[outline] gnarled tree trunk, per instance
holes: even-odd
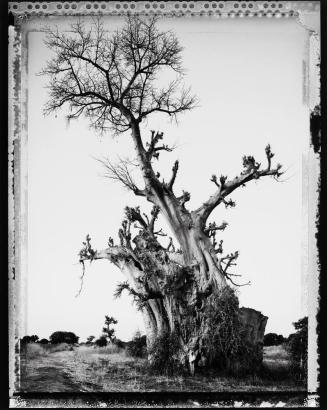
[[[89,243],[84,258],[88,260],[91,249],[92,259],[106,258],[118,266],[127,278],[118,291],[128,290],[135,300],[143,315],[149,352],[151,352],[151,347],[162,335],[171,335],[178,340],[179,349],[176,350],[174,359],[193,374],[199,366],[212,366],[243,370],[248,364],[253,370],[253,363],[259,364],[262,358],[263,337],[267,318],[260,313],[252,309],[239,308],[237,299],[227,284],[222,264],[218,258],[213,244],[205,230],[201,229],[201,220],[198,214],[185,212],[181,206],[173,208],[168,198],[164,198],[154,207],[151,220],[143,218],[138,208],[126,208],[126,219],[120,232],[121,246],[112,246],[101,252],[92,251]],[[182,249],[175,251],[171,242],[168,249],[160,245],[154,230],[154,223],[159,211],[159,205],[170,222],[171,227]],[[247,364],[241,363],[240,353],[245,353],[243,343],[253,346],[254,357]],[[138,221],[141,229],[131,241],[130,225]],[[226,351],[234,343],[238,352],[233,355]],[[232,340],[222,334],[226,332],[236,332]],[[219,307],[219,301],[222,296],[225,302]],[[223,315],[230,315],[223,324]],[[216,329],[222,325],[221,335]],[[233,260],[234,254],[228,260]],[[219,340],[225,336],[226,340]],[[217,351],[215,356],[215,343]],[[150,353],[149,360],[153,358]]]

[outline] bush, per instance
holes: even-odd
[[[126,347],[127,343],[117,338],[115,338],[113,342],[113,344],[117,346],[118,348],[123,349]]]
[[[206,366],[216,371],[226,371],[234,375],[241,375],[245,373],[252,372],[256,370],[262,358],[260,351],[261,347],[251,345],[246,339],[239,312],[239,300],[234,290],[228,287],[226,287],[221,290],[210,297],[210,302],[206,304],[203,314],[207,319],[207,329],[204,335],[200,354],[206,358]]]
[[[41,344],[48,344],[49,343],[48,339],[43,338],[44,339],[42,339],[38,342]]]
[[[103,347],[107,346],[108,343],[107,340],[106,336],[101,336],[100,338],[95,341],[95,345],[99,347]]]
[[[264,346],[277,346],[283,344],[286,340],[282,335],[278,335],[275,333],[269,333],[264,335]]]
[[[201,313],[206,320],[203,323],[202,340],[198,350],[201,357],[199,365],[216,372],[222,372],[237,376],[242,376],[249,373],[254,373],[258,371],[262,360],[262,344],[254,345],[247,338],[247,334],[240,314],[239,301],[235,291],[231,287],[226,287],[210,295],[204,308]]]
[[[174,333],[170,334],[171,333],[166,332],[156,338],[157,339],[153,342],[148,350],[150,362],[150,369],[156,373],[172,375],[183,373],[185,369],[182,366],[180,359],[180,344],[178,336]]]
[[[39,337],[36,335],[34,335],[28,336],[27,335],[25,336],[21,339],[21,343],[23,344],[32,343],[36,343],[38,341]]]
[[[139,333],[141,332],[137,332],[134,337],[133,340],[127,343],[127,353],[128,355],[133,357],[142,358],[146,357],[147,352],[146,337],[144,334],[143,336]]]
[[[298,381],[305,382],[307,379],[308,338],[308,318],[304,317],[293,324],[297,332],[290,335],[288,339],[287,348],[290,353],[291,357],[291,371],[294,378]]]
[[[57,331],[53,333],[52,333],[49,339],[52,344],[65,343],[69,344],[73,344],[78,343],[79,337],[76,336],[73,332]]]

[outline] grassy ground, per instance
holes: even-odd
[[[80,346],[72,348],[66,345],[53,346],[49,345],[29,344],[20,354],[20,374],[17,389],[22,392],[110,392],[175,391],[179,392],[188,391],[219,391],[224,392],[247,391],[297,391],[302,389],[293,382],[289,374],[289,361],[288,354],[282,346],[266,347],[264,353],[263,371],[260,377],[256,375],[241,378],[217,376],[164,376],[152,375],[148,373],[145,359],[137,359],[127,356],[125,351],[114,346],[103,348],[96,348],[85,346]]]

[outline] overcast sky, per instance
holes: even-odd
[[[222,235],[225,252],[241,251],[236,272],[243,275],[241,281],[251,281],[251,285],[238,289],[241,305],[257,309],[269,317],[265,332],[275,332],[287,335],[293,331],[292,323],[307,313],[302,295],[301,250],[302,192],[302,155],[308,142],[309,128],[307,109],[302,102],[302,62],[305,57],[306,32],[294,21],[271,19],[218,20],[214,18],[162,19],[160,27],[174,30],[184,48],[183,59],[187,74],[185,80],[200,100],[200,107],[180,117],[178,127],[163,116],[156,116],[143,126],[143,137],[148,138],[150,129],[164,131],[167,143],[177,143],[174,153],[164,153],[156,166],[163,176],[169,174],[175,158],[180,160],[180,170],[176,183],[177,193],[184,189],[193,194],[188,209],[195,209],[214,192],[216,186],[209,180],[213,173],[235,177],[242,169],[242,155],[254,155],[259,162],[265,162],[265,146],[270,143],[277,162],[282,163],[287,171],[279,183],[270,178],[251,183],[231,196],[237,205],[234,209],[217,208],[210,219],[219,222],[225,220],[230,224]],[[75,297],[80,285],[81,267],[78,263],[78,252],[85,237],[89,232],[94,249],[105,249],[109,235],[116,238],[125,206],[139,205],[146,210],[150,208],[143,199],[137,198],[116,183],[104,178],[102,166],[94,159],[105,156],[114,161],[120,156],[135,158],[129,132],[115,139],[109,132],[102,137],[89,130],[87,121],[82,118],[67,125],[65,109],[56,116],[43,117],[42,109],[47,97],[46,78],[36,76],[51,55],[43,43],[43,34],[38,30],[28,33],[28,276],[26,333],[47,337],[56,330],[74,331],[82,340],[91,335],[100,336],[105,314],[118,319],[116,330],[118,338],[129,340],[137,330],[144,330],[141,314],[137,313],[128,295],[116,300],[112,296],[117,283],[124,280],[122,273],[105,259],[87,266],[83,289],[79,297]],[[122,19],[107,17],[104,22],[111,32]],[[64,24],[53,18],[53,24],[59,24],[63,31],[67,26],[68,17]]]

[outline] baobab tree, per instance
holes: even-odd
[[[82,265],[87,260],[106,259],[114,264],[124,273],[126,280],[118,286],[115,295],[119,296],[125,290],[133,297],[143,315],[149,348],[163,335],[173,336],[178,342],[178,348],[174,353],[176,360],[194,372],[197,366],[221,365],[226,366],[239,361],[248,346],[247,358],[259,360],[265,326],[267,318],[255,310],[240,308],[233,286],[238,284],[230,270],[236,263],[238,252],[224,254],[223,243],[218,236],[227,226],[226,222],[207,222],[210,215],[218,206],[233,207],[236,203],[229,197],[236,189],[266,176],[277,178],[281,175],[281,165],[272,166],[273,154],[269,145],[265,149],[266,165],[262,166],[253,156],[243,156],[243,169],[237,177],[230,179],[223,175],[211,177],[215,191],[198,209],[190,210],[186,205],[191,196],[188,191],[177,193],[173,187],[179,171],[179,161],[174,161],[169,179],[165,180],[153,168],[161,153],[173,151],[172,147],[164,144],[164,132],[151,130],[143,136],[139,124],[155,112],[176,119],[181,113],[194,109],[198,99],[183,85],[182,48],[175,33],[159,31],[156,17],[131,16],[126,18],[125,25],[114,33],[108,33],[98,18],[89,29],[80,21],[72,25],[69,35],[47,28],[46,44],[53,52],[53,56],[47,63],[41,74],[49,76],[49,98],[45,108],[46,115],[69,106],[68,120],[85,115],[94,129],[103,133],[109,132],[118,135],[129,132],[133,141],[138,165],[144,184],[141,188],[132,177],[127,160],[114,164],[108,160],[102,161],[110,178],[119,181],[135,195],[144,198],[153,205],[150,216],[145,214],[137,207],[126,207],[124,220],[118,233],[119,243],[110,237],[106,249],[94,251],[88,234],[79,255]],[[159,213],[165,218],[177,243],[170,238],[168,246],[163,246],[159,238],[166,234],[156,226]],[[176,77],[163,88],[158,87],[158,77],[163,70],[171,71]]]

